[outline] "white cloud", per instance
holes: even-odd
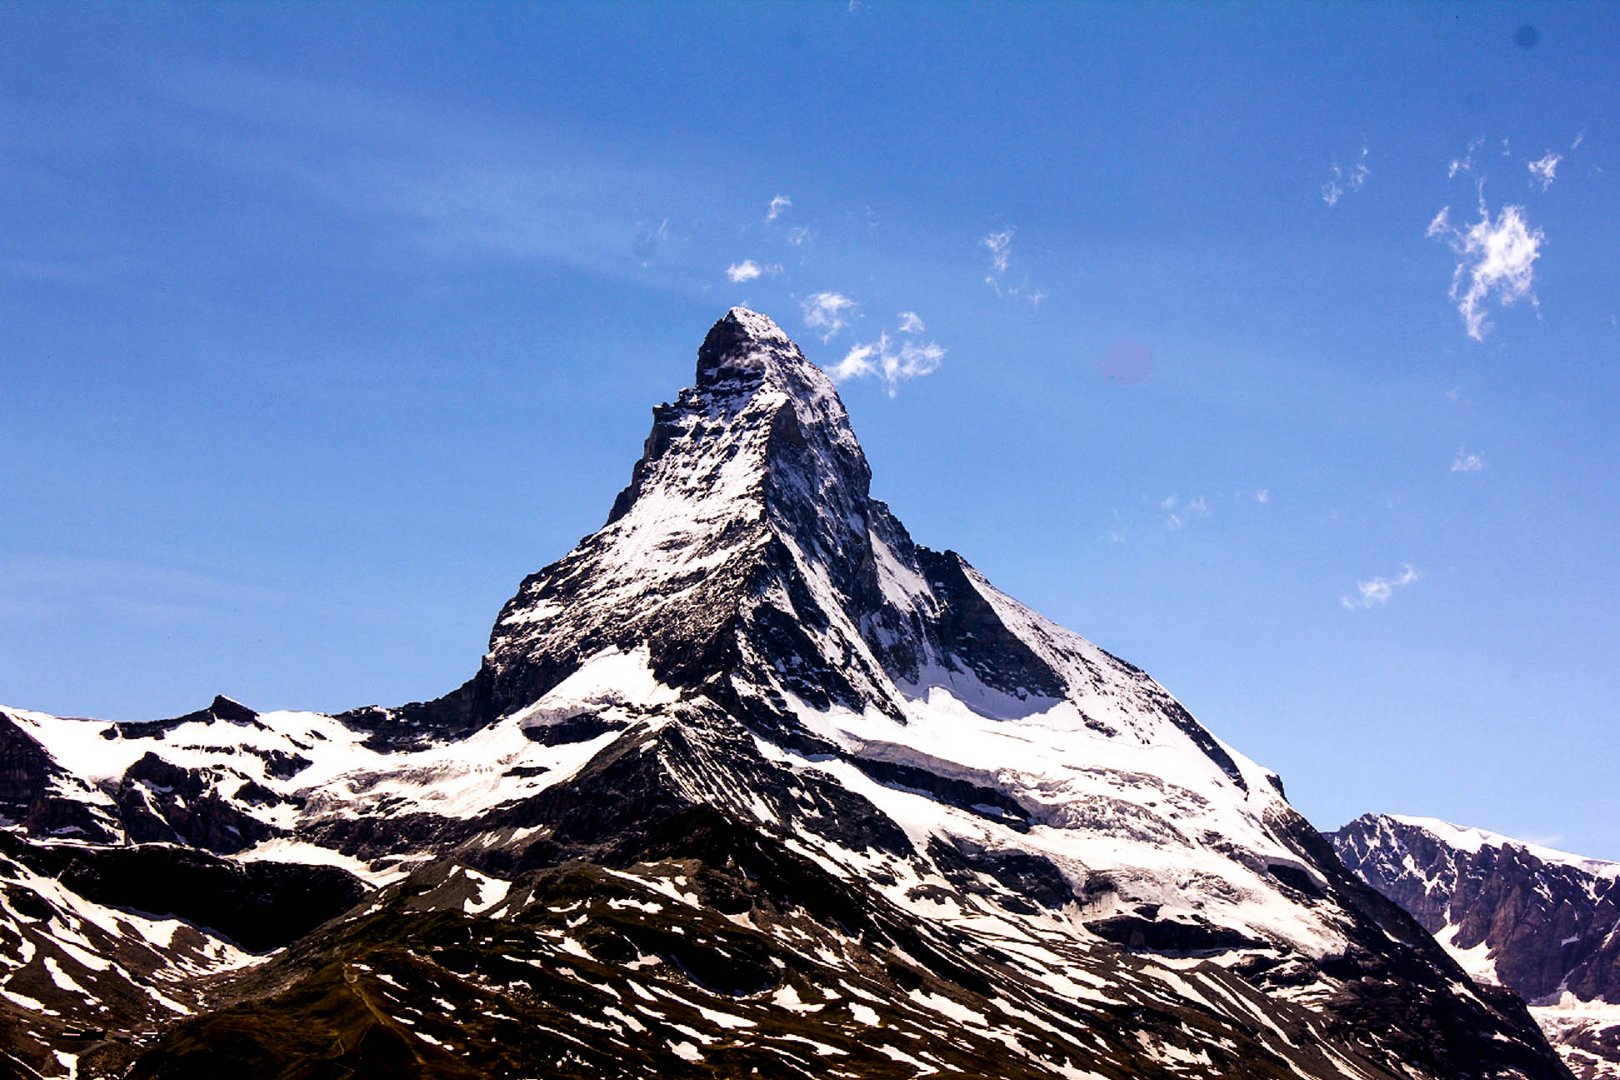
[[[858,306],[855,301],[837,292],[823,291],[814,294],[800,301],[805,325],[811,329],[820,332],[823,343],[828,342],[848,325],[848,317],[853,315]]]
[[[787,235],[789,242],[794,246],[801,246],[807,242],[811,237],[811,233],[808,227],[802,226],[791,229]]]
[[[912,311],[899,312],[900,323],[898,332],[905,333],[922,333],[925,329],[924,324],[916,312]]]
[[[895,397],[900,382],[930,374],[937,370],[945,356],[945,349],[933,342],[924,343],[905,341],[897,346],[885,331],[877,341],[853,346],[841,361],[829,370],[829,374],[838,382],[865,376],[876,376],[884,381],[889,397]]]
[[[1504,205],[1494,221],[1481,195],[1479,220],[1465,230],[1450,224],[1449,206],[1442,209],[1429,224],[1425,236],[1443,240],[1461,260],[1456,265],[1450,294],[1464,320],[1468,335],[1479,341],[1490,328],[1486,309],[1492,301],[1502,308],[1528,298],[1534,307],[1533,270],[1544,235],[1540,228],[1531,230],[1525,219],[1523,206]]]
[[[1542,191],[1548,190],[1555,179],[1557,167],[1562,160],[1562,156],[1549,150],[1541,159],[1526,163],[1533,183],[1538,183]]]
[[[750,259],[746,259],[739,263],[735,263],[728,267],[726,273],[729,280],[734,283],[742,283],[754,280],[762,276],[774,277],[780,274],[783,268],[780,264],[773,264],[761,265]]]
[[[1341,596],[1341,605],[1348,610],[1367,609],[1377,605],[1387,604],[1396,590],[1406,587],[1421,579],[1421,573],[1412,564],[1404,564],[1400,573],[1394,578],[1376,577],[1368,581],[1357,582],[1357,597]]]
[[[1483,470],[1486,464],[1482,454],[1466,452],[1460,449],[1450,467],[1450,471],[1454,473],[1475,473]]]
[[[838,382],[872,374],[877,370],[871,359],[877,351],[877,344],[864,344],[853,346],[841,361],[828,370],[832,378]]]
[[[788,196],[778,194],[770,200],[765,221],[769,223],[773,222],[786,210],[792,206],[792,201]]]
[[[1578,149],[1584,141],[1586,134],[1586,130],[1582,129],[1575,137],[1570,146],[1571,151]]]
[[[1346,193],[1358,191],[1363,187],[1370,175],[1370,168],[1368,164],[1369,148],[1362,146],[1358,160],[1348,169],[1341,168],[1338,162],[1332,163],[1330,180],[1322,187],[1322,200],[1330,207],[1335,206]]]
[[[1260,489],[1255,492],[1254,498],[1257,503],[1264,505],[1270,503],[1270,496],[1269,489]]]

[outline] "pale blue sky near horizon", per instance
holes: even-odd
[[[840,388],[884,498],[922,544],[959,550],[1006,591],[1152,673],[1221,738],[1282,775],[1293,803],[1325,829],[1367,810],[1426,814],[1620,860],[1618,669],[1620,398],[1620,7],[1592,5],[920,5],[863,0],[857,5],[0,5],[0,703],[73,715],[156,719],[228,694],[253,706],[333,709],[434,697],[473,673],[497,609],[521,580],[600,525],[647,433],[650,407],[688,384],[701,335],[733,303],[764,310],[827,367],[894,366]]]

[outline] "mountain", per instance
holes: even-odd
[[[1287,801],[1280,780],[1213,736],[1148,675],[1003,595],[957,553],[920,547],[870,490],[870,471],[833,385],[767,317],[734,308],[705,337],[693,387],[654,411],[651,434],[604,527],[527,580],[500,612],[478,672],[437,700],[341,713],[259,712],[226,698],[176,719],[137,725],[0,712],[0,807],[12,824],[0,853],[0,1051],[25,1075],[164,1077],[1059,1077],[1568,1078],[1518,997],[1474,983],[1409,915],[1355,878]]]
[[[1368,814],[1330,835],[1344,862],[1365,881],[1412,914],[1479,983],[1506,986],[1531,1003],[1531,1012],[1581,1080],[1620,1077],[1620,863],[1593,860],[1434,819]]]

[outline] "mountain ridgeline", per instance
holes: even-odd
[[[694,385],[654,411],[652,431],[603,528],[524,582],[498,615],[480,670],[437,700],[341,713],[259,712],[228,700],[169,722],[111,723],[0,709],[0,1012],[0,1066],[21,1076],[244,1077],[666,1077],[1331,1078],[1447,1080],[1570,1076],[1514,993],[1474,983],[1412,916],[1355,877],[1285,799],[1278,779],[1214,737],[1148,675],[1002,594],[958,554],[920,547],[870,490],[871,473],[833,385],[766,316],[735,308],[703,340]]]

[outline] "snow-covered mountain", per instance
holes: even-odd
[[[1531,1011],[1576,1074],[1586,1080],[1620,1077],[1620,863],[1594,860],[1435,819],[1368,814],[1331,835],[1342,859],[1365,881],[1410,912],[1478,982],[1509,987],[1531,1003]]]
[[[693,387],[654,411],[653,430],[603,529],[524,582],[499,614],[480,671],[437,701],[341,713],[258,712],[227,699],[176,720],[130,725],[0,710],[0,810],[12,823],[0,867],[0,1051],[43,1076],[131,1068],[133,1077],[346,1075],[391,1076],[779,1076],[1555,1078],[1569,1075],[1514,995],[1474,984],[1408,915],[1354,878],[1285,799],[1278,779],[1214,737],[1149,676],[999,592],[956,553],[920,547],[869,489],[870,472],[833,385],[767,317],[734,308],[706,336]]]

